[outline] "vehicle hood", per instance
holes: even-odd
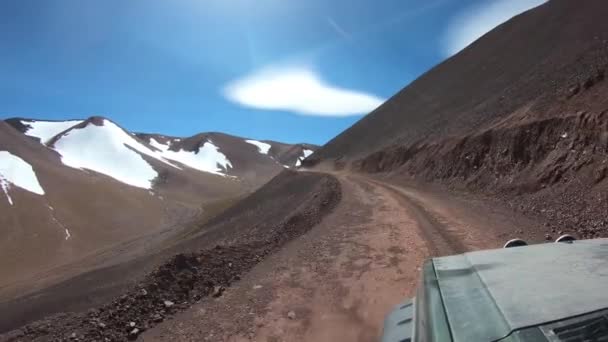
[[[505,337],[513,331],[599,310],[608,308],[608,239],[574,241],[573,243],[551,243],[522,247],[466,253],[461,255],[436,258],[433,261],[444,306],[454,341],[494,341]]]

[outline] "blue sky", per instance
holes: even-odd
[[[540,0],[172,0],[2,0],[0,6],[0,118],[16,116],[50,119],[84,118],[93,115],[107,116],[129,130],[186,136],[205,131],[217,131],[259,139],[323,144],[355,122],[417,77],[509,17],[544,2]]]

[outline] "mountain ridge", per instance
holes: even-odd
[[[152,236],[155,243],[174,235],[179,235],[189,221],[202,222],[227,206],[255,190],[284,170],[288,163],[292,169],[296,163],[312,145],[298,146],[275,144],[271,147],[280,152],[287,146],[295,151],[288,158],[273,160],[275,153],[269,155],[264,154],[243,138],[216,133],[201,133],[192,137],[172,138],[175,145],[165,148],[158,141],[156,148],[148,139],[162,135],[139,135],[129,132],[110,119],[98,115],[82,120],[38,120],[22,118],[11,118],[0,122],[0,149],[11,154],[9,168],[0,168],[0,224],[4,232],[0,242],[0,267],[3,271],[0,287],[21,283],[37,274],[81,259],[129,240],[145,240]],[[31,167],[44,192],[39,195],[11,182],[17,177],[15,157]],[[47,251],[44,253],[27,253],[31,248]],[[1,172],[10,173],[11,178],[2,176]]]

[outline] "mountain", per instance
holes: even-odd
[[[30,139],[5,123],[0,136],[11,156],[4,154],[2,186],[11,198],[0,210],[22,210],[21,216],[38,215],[27,229],[14,229],[0,246],[28,256],[35,250],[46,251],[51,259],[57,251],[36,243],[37,223],[51,215],[43,200],[51,199],[50,205],[65,198],[63,190],[76,194],[66,204],[86,208],[107,203],[109,210],[93,218],[95,226],[121,205],[129,209],[129,218],[147,223],[127,228],[149,230],[168,205],[192,209],[197,193],[183,177],[184,170],[209,176],[208,186],[234,187],[234,193],[223,197],[233,205],[208,203],[201,207],[222,212],[209,220],[187,221],[102,250],[82,262],[49,271],[76,276],[48,287],[48,273],[0,288],[4,315],[0,320],[0,340],[106,339],[121,340],[371,340],[377,339],[384,317],[404,294],[415,295],[421,266],[428,257],[499,247],[508,238],[520,236],[536,243],[566,231],[580,238],[608,236],[608,180],[608,85],[604,79],[608,61],[608,3],[601,0],[552,0],[505,23],[417,79],[369,115],[316,151],[309,146],[289,146],[267,141],[248,141],[212,132],[182,139],[154,134],[110,134],[116,142],[104,156],[118,154],[132,165],[133,173],[121,174],[106,164],[99,172],[84,172],[85,165],[98,167],[96,154],[74,153],[82,144],[91,143],[85,152],[96,151],[101,135],[73,142],[60,133],[79,127],[62,124],[55,133],[24,120],[10,121],[20,131],[41,136]],[[97,200],[83,203],[81,183],[94,185],[97,196],[116,188],[115,204]],[[62,227],[54,227],[57,242],[74,248],[75,239],[101,232],[85,230],[75,233],[67,224],[72,236],[67,239]],[[241,200],[238,194],[260,183],[272,164],[282,173]],[[282,163],[299,163],[314,171],[345,169],[332,174],[283,170]],[[108,126],[106,119],[94,118],[84,125]],[[21,170],[19,179],[5,173],[9,167]],[[135,155],[147,162],[151,169],[126,157]],[[0,270],[11,266],[10,259],[20,260],[9,253]],[[58,151],[74,157],[65,165]],[[69,211],[56,209],[61,223]],[[19,233],[33,242],[21,244]],[[27,272],[38,263],[20,266]],[[26,285],[30,291],[24,295],[19,285]],[[21,207],[20,202],[40,203]]]
[[[250,183],[254,188],[266,182],[275,175],[283,168],[292,168],[300,166],[300,162],[314,151],[318,147],[310,144],[298,144],[294,145],[284,144],[272,141],[260,141],[241,138],[221,133],[202,133],[186,138],[171,137],[157,134],[136,133],[137,137],[159,151],[165,159],[173,160],[180,163],[209,172],[221,172],[227,175],[236,177],[242,181]],[[213,159],[208,162],[210,166],[205,166],[206,162],[197,158],[202,154],[215,154],[214,150],[219,150],[224,157],[218,155],[219,159]],[[219,171],[214,169],[216,164],[221,166]]]
[[[502,24],[457,54],[438,65],[407,86],[374,111],[326,144],[305,161],[306,166],[323,165],[375,173],[380,172],[395,180],[415,179],[436,182],[501,198],[514,208],[546,220],[548,234],[566,230],[577,231],[582,237],[592,237],[608,231],[608,223],[605,219],[608,136],[606,132],[608,107],[604,98],[608,88],[605,78],[608,62],[608,6],[605,1],[595,0],[580,2],[568,0],[552,0]]]
[[[219,133],[203,133],[190,137],[170,137],[157,134],[130,133],[108,118],[92,117],[85,120],[50,121],[15,118],[0,122],[0,228],[0,269],[2,273],[0,288],[17,289],[30,277],[44,275],[40,284],[83,271],[78,268],[68,272],[54,272],[50,270],[86,259],[89,267],[112,263],[106,253],[128,242],[130,247],[119,254],[121,258],[128,258],[178,234],[191,221],[202,222],[262,185],[287,168],[294,168],[316,146],[303,144],[295,145],[246,139]]]
[[[604,79],[608,25],[602,18],[608,9],[602,0],[590,0],[583,3],[567,0],[551,0],[545,4],[519,15],[491,31],[456,55],[433,68],[407,86],[374,111],[334,138],[316,153],[317,158],[332,159],[343,157],[349,159],[363,156],[395,144],[410,145],[443,139],[448,137],[470,135],[487,129],[509,117],[518,116],[507,120],[514,122],[560,116],[568,112],[601,107],[601,101],[591,101],[589,87],[595,94],[600,87],[592,87]]]

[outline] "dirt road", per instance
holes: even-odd
[[[383,181],[355,175],[337,175],[342,187],[343,199],[337,208],[318,225],[305,235],[291,242],[280,251],[265,260],[217,299],[208,299],[139,336],[142,341],[163,341],[168,340],[193,341],[377,341],[381,331],[383,318],[391,308],[405,298],[414,295],[422,263],[427,257],[452,254],[470,250],[499,247],[509,235],[530,222],[516,221],[511,213],[485,209],[482,204],[392,185]]]

